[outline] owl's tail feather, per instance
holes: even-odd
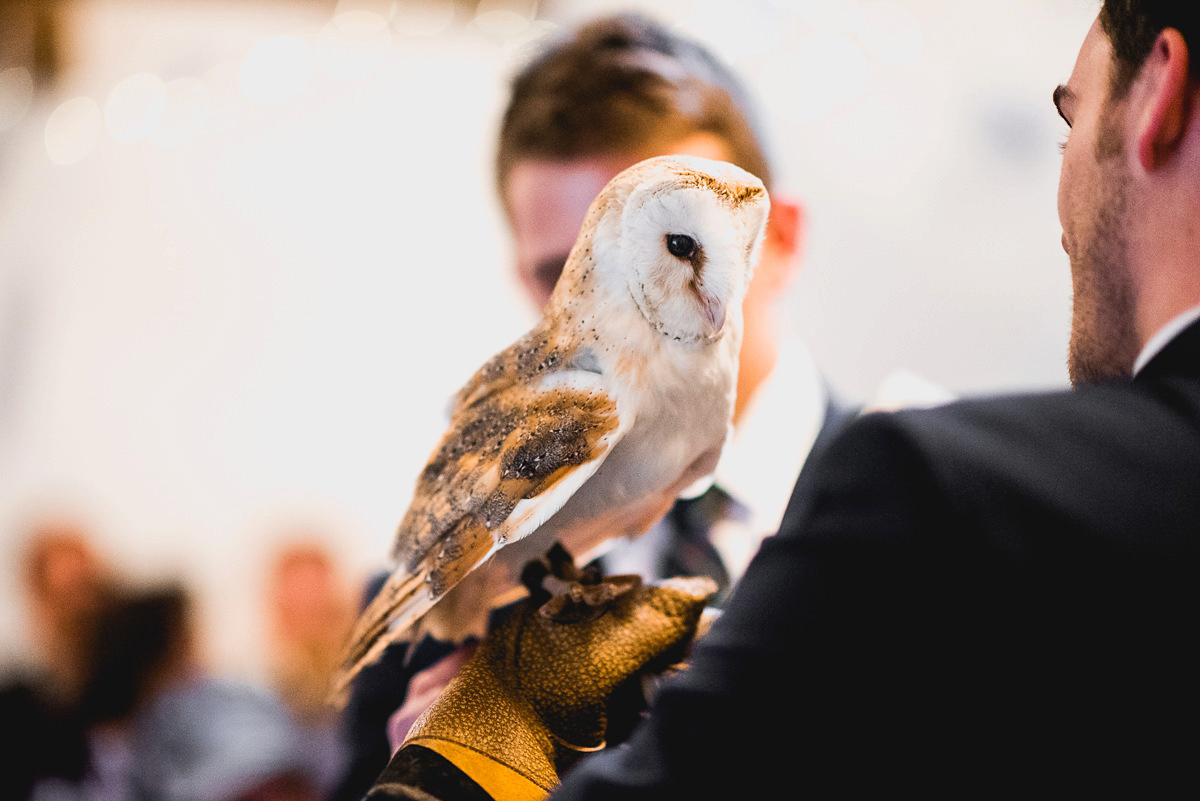
[[[359,672],[379,658],[387,647],[397,641],[418,642],[417,637],[425,633],[447,641],[461,641],[466,633],[483,637],[486,627],[489,578],[478,574],[462,588],[463,580],[490,557],[495,545],[493,535],[477,515],[465,515],[438,541],[440,547],[430,549],[423,559],[412,563],[409,570],[393,572],[379,592],[363,612],[350,634],[339,672],[333,683],[331,703],[340,708],[348,697],[350,684]],[[423,619],[432,608],[439,613]]]
[[[347,646],[343,654],[340,667],[333,681],[330,702],[337,707],[343,706],[348,697],[351,683],[361,670],[376,661],[387,647],[397,641],[411,640],[413,617],[411,613],[416,602],[423,600],[429,602],[423,570],[405,575],[392,575],[362,613],[347,639]],[[392,626],[393,621],[409,619],[410,624]]]

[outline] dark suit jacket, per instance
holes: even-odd
[[[779,535],[767,541],[685,673],[658,697],[654,714],[626,745],[583,763],[567,777],[556,799],[764,796],[782,785],[789,795],[857,795],[860,789],[908,787],[957,795],[1112,792],[1128,781],[1142,798],[1182,775],[1193,796],[1200,780],[1200,666],[1195,641],[1200,633],[1200,322],[1176,338],[1132,381],[1066,392],[964,402],[932,410],[867,416],[854,423],[802,474]]]
[[[1200,662],[1194,642],[1200,632],[1200,322],[1176,338],[1132,381],[1065,392],[962,402],[931,410],[865,416],[853,423],[803,470],[780,534],[767,540],[714,627],[693,652],[691,668],[663,686],[649,719],[624,744],[577,764],[553,799],[849,797],[914,790],[924,796],[1158,795],[1181,780],[1194,798],[1200,759]]]

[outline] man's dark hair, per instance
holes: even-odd
[[[1200,77],[1200,15],[1200,0],[1105,0],[1099,16],[1100,23],[1113,48],[1114,65],[1110,91],[1114,98],[1123,98],[1128,91],[1150,52],[1157,37],[1165,28],[1174,28],[1180,32],[1193,55],[1190,67],[1192,75]]]
[[[513,78],[509,104],[501,122],[495,174],[502,198],[513,164],[525,158],[566,159],[642,151],[672,143],[699,132],[711,133],[728,144],[731,160],[770,185],[771,173],[763,134],[748,93],[736,76],[700,44],[678,35],[641,14],[626,14],[598,19],[553,42]]]

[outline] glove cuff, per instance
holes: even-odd
[[[531,705],[497,677],[495,669],[486,663],[493,655],[485,645],[446,687],[438,701],[424,712],[412,726],[404,744],[417,743],[438,752],[482,785],[474,771],[492,772],[492,765],[502,766],[510,773],[539,788],[543,796],[556,786],[559,778],[555,768],[556,746],[550,733]]]
[[[508,801],[540,801],[546,797],[550,788],[544,787],[508,765],[463,744],[431,736],[418,736],[407,741],[404,745],[419,745],[439,754],[468,776],[493,798]]]

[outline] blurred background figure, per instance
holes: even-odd
[[[198,655],[189,595],[180,585],[121,589],[103,605],[90,629],[84,656],[85,674],[80,690],[78,710],[88,745],[87,765],[78,777],[42,777],[33,784],[31,801],[135,801],[146,798],[167,801],[314,801],[321,796],[301,736],[285,706],[272,694],[213,676]],[[41,744],[42,750],[53,750],[59,746],[53,739]]]
[[[134,580],[102,554],[89,527],[73,518],[53,517],[36,524],[26,539],[21,563],[32,652],[28,666],[8,673],[0,690],[0,744],[7,768],[0,776],[0,799],[42,801],[313,801],[320,798],[332,770],[328,725],[318,740],[310,717],[294,711],[270,689],[221,677],[201,654],[203,635],[196,624],[191,591],[181,583],[147,584]],[[336,601],[339,585],[327,555],[312,548],[287,552],[275,575],[279,637],[291,643],[316,639],[322,626],[335,639],[345,625],[346,601]],[[311,647],[304,668],[293,675],[313,674]]]
[[[319,769],[323,789],[327,789],[341,767],[341,747],[337,732],[337,713],[328,703],[332,677],[356,611],[355,598],[336,559],[323,544],[315,542],[293,542],[281,548],[272,565],[267,587],[270,635],[269,656],[272,685],[291,710],[307,741],[314,767]]]
[[[762,537],[775,532],[803,461],[822,427],[845,416],[802,339],[782,334],[780,303],[798,268],[804,237],[804,212],[799,202],[776,180],[773,148],[752,91],[710,48],[643,14],[624,14],[593,20],[556,38],[514,77],[498,136],[496,163],[497,189],[512,233],[516,277],[534,306],[540,308],[550,296],[592,200],[617,173],[642,159],[665,154],[693,155],[732,162],[762,179],[771,194],[771,209],[761,254],[746,296],[734,415],[735,435],[722,454],[714,488],[700,498],[676,506],[663,523],[632,542],[619,544],[603,557],[604,573],[636,573],[650,580],[675,575],[710,575],[724,593],[741,574]]]
[[[96,626],[117,589],[116,576],[99,553],[86,526],[75,520],[49,519],[35,525],[25,541],[21,572],[31,649],[28,660],[17,668],[9,668],[0,685],[0,744],[7,767],[0,776],[0,798],[25,799],[40,779],[55,779],[70,783],[82,780],[89,762],[85,717],[81,707],[90,677]]]
[[[300,543],[285,546],[275,559],[268,588],[270,607],[272,677],[275,685],[285,700],[302,719],[321,718],[328,714],[329,680],[355,611],[353,597],[333,557],[322,544]]]
[[[69,705],[77,702],[86,673],[85,658],[95,620],[116,587],[116,576],[98,552],[87,529],[77,521],[47,521],[38,525],[29,540],[24,561],[24,579],[36,669],[44,677],[47,691],[60,702]]]

